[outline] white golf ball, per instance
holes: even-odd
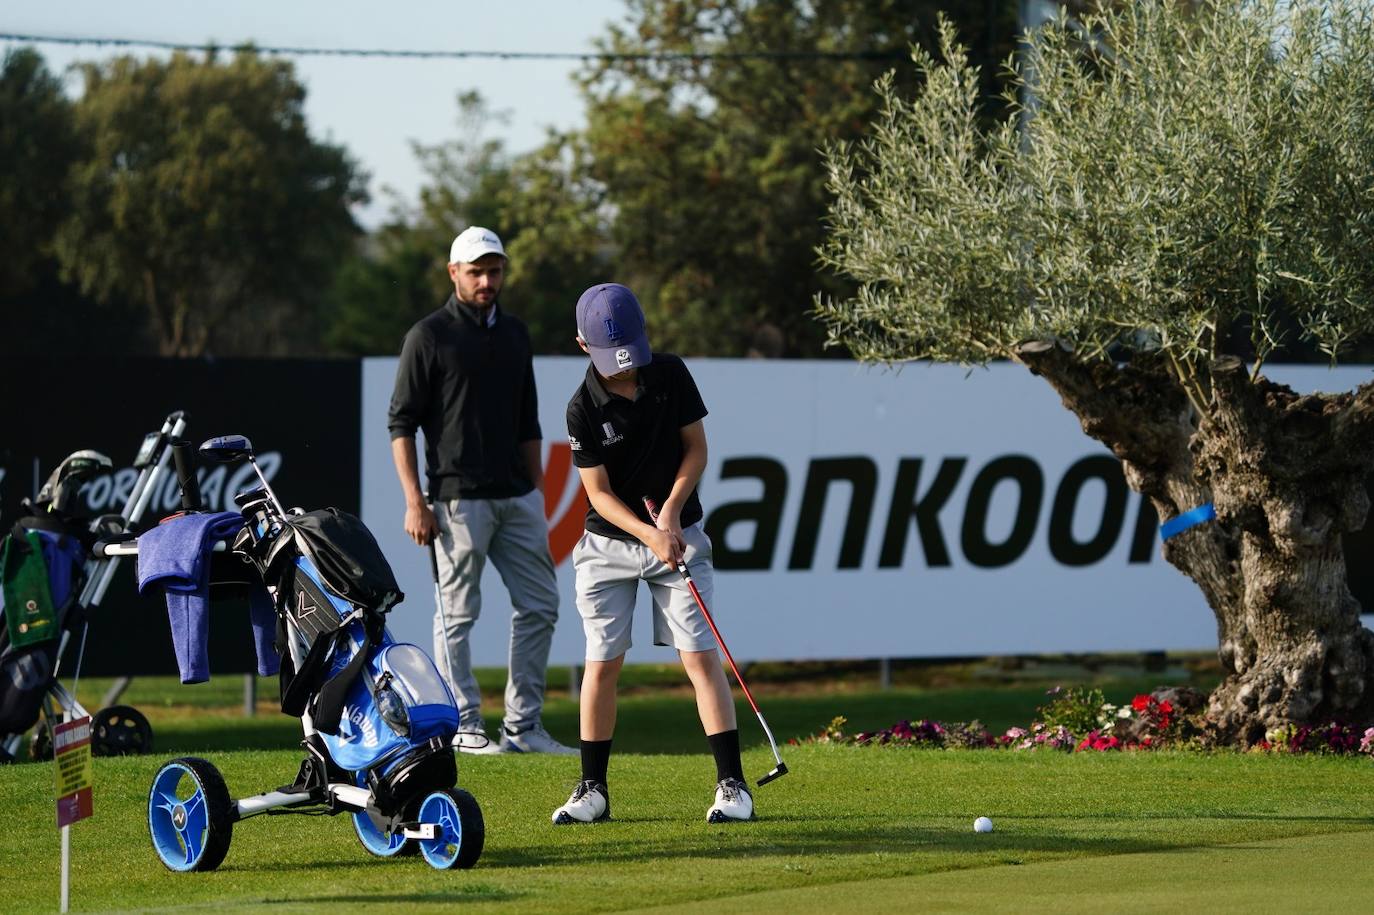
[[[973,827],[975,832],[980,833],[989,833],[993,831],[993,824],[990,818],[983,816],[979,816],[974,822]]]

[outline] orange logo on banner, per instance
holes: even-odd
[[[570,554],[583,533],[587,503],[585,492],[580,482],[580,476],[573,470],[570,445],[565,441],[552,443],[545,470],[545,515],[549,522],[549,546],[555,566],[560,565]],[[576,487],[576,491],[563,516],[555,521],[553,517],[571,480]]]

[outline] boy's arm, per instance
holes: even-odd
[[[707,458],[707,444],[703,421],[698,420],[680,428],[680,434],[683,446],[683,456],[676,475],[672,489],[659,513],[658,528],[673,535],[679,544],[683,544],[680,515],[683,505],[697,486],[706,466]]]
[[[662,561],[671,566],[676,566],[683,554],[679,539],[664,531],[643,522],[636,515],[611,489],[608,472],[603,464],[589,467],[578,467],[580,479],[590,502],[602,518],[640,540]]]

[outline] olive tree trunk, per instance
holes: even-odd
[[[1181,385],[1165,366],[1139,359],[1122,366],[1082,362],[1058,344],[1037,341],[1019,346],[1014,356],[1052,385],[1089,435],[1105,444],[1121,460],[1128,485],[1150,498],[1160,518],[1166,520],[1211,502],[1217,518],[1191,527],[1163,542],[1163,557],[1197,583],[1218,621],[1218,654],[1226,676],[1209,698],[1209,735],[1218,742],[1253,744],[1270,729],[1287,724],[1320,724],[1335,720],[1358,724],[1374,723],[1374,635],[1360,623],[1360,606],[1349,590],[1341,534],[1362,529],[1369,505],[1365,482],[1374,464],[1374,382],[1352,393],[1303,395],[1261,378],[1253,383],[1240,360],[1225,356],[1210,367],[1211,407],[1199,421]]]

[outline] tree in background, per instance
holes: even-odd
[[[536,352],[577,354],[571,314],[578,295],[591,284],[615,279],[636,289],[648,312],[656,346],[692,355],[819,355],[824,336],[805,311],[817,288],[835,292],[850,288],[815,263],[827,200],[821,146],[831,139],[859,136],[878,108],[869,86],[914,43],[931,44],[939,1],[809,3],[792,0],[631,0],[624,24],[612,28],[601,48],[610,55],[682,55],[665,59],[604,58],[579,74],[588,108],[585,130],[550,135],[538,150],[514,157],[481,136],[493,115],[474,94],[459,97],[459,139],[434,148],[416,147],[429,179],[416,212],[399,212],[368,251],[342,274],[336,296],[343,310],[329,339],[351,353],[395,353],[404,328],[448,294],[442,254],[454,234],[469,222],[487,225],[500,233],[512,258],[505,300],[529,326]],[[1016,2],[961,4],[958,21],[978,35],[978,59],[991,65],[1011,52],[1016,29]],[[410,276],[424,249],[433,251],[434,301],[425,301]],[[765,58],[692,58],[691,54],[773,54]],[[989,75],[984,89],[993,96],[997,80]]]
[[[64,95],[60,81],[48,71],[40,55],[30,48],[6,52],[0,74],[0,214],[0,250],[6,253],[0,260],[0,294],[7,297],[32,290],[48,260],[53,233],[68,207],[62,189],[67,170],[79,153],[71,103]]]
[[[1163,556],[1197,583],[1216,616],[1225,679],[1211,697],[1209,714],[1217,739],[1254,742],[1274,727],[1331,720],[1374,722],[1374,634],[1364,628],[1347,583],[1341,534],[1362,528],[1370,503],[1363,483],[1374,467],[1374,384],[1348,393],[1301,396],[1262,377],[1263,363],[1297,337],[1337,359],[1348,344],[1374,329],[1374,18],[1363,3],[1307,0],[1142,0],[1086,16],[1075,30],[1064,19],[1036,34],[1010,85],[1036,104],[981,127],[980,77],[945,26],[938,60],[918,55],[922,91],[905,92],[894,75],[881,83],[882,112],[867,140],[830,149],[831,233],[821,252],[825,262],[859,284],[857,295],[818,302],[829,336],[866,360],[889,363],[918,358],[971,363],[1011,357],[1046,379],[1092,435],[1121,458],[1127,479],[1168,520],[1209,505],[1216,516],[1164,541]]]
[[[976,43],[975,62],[992,65],[1011,53],[1017,26],[1016,4],[846,0],[820,4],[791,0],[630,0],[626,23],[613,29],[600,48],[618,55],[680,55],[650,59],[605,58],[588,66],[580,76],[589,108],[580,153],[609,213],[614,278],[635,288],[647,308],[656,346],[691,354],[742,356],[753,350],[766,355],[818,355],[824,338],[804,307],[818,289],[834,295],[851,287],[819,269],[814,252],[822,240],[827,198],[820,148],[828,142],[859,137],[878,110],[871,84],[914,46],[931,45],[938,10],[945,6]],[[908,68],[891,78],[899,92],[914,87],[916,74]],[[728,55],[761,53],[772,56],[732,58]],[[991,93],[995,83],[991,75],[982,87]]]
[[[136,311],[115,300],[103,308],[59,279],[52,239],[60,222],[71,210],[65,184],[67,173],[80,151],[71,103],[64,94],[60,80],[48,71],[41,56],[31,48],[8,51],[0,68],[0,214],[0,249],[6,253],[0,264],[0,355],[21,355],[41,351],[73,356],[120,350],[135,351],[144,346]]]
[[[492,111],[476,92],[458,96],[457,139],[432,146],[411,144],[427,179],[415,208],[395,207],[392,218],[340,272],[332,299],[337,307],[327,338],[336,351],[360,355],[397,353],[406,330],[421,317],[439,307],[453,289],[446,267],[448,249],[455,235],[468,225],[483,225],[498,232],[511,259],[502,304],[528,324],[535,352],[577,354],[571,309],[581,291],[608,274],[603,264],[605,228],[600,221],[595,189],[585,185],[586,168],[565,136],[552,135],[540,149],[515,158],[506,153],[503,143],[490,137],[491,126],[503,122],[504,114]]]
[[[56,250],[64,272],[84,292],[105,301],[123,297],[144,307],[150,333],[163,355],[197,356],[211,352],[306,353],[319,351],[317,309],[339,263],[350,249],[357,230],[347,207],[365,198],[363,178],[342,148],[311,139],[301,110],[305,94],[290,63],[263,59],[249,47],[224,58],[210,49],[201,60],[181,52],[164,61],[123,57],[82,67],[86,88],[76,106],[77,127],[85,149],[71,173],[71,211],[57,233]]]

